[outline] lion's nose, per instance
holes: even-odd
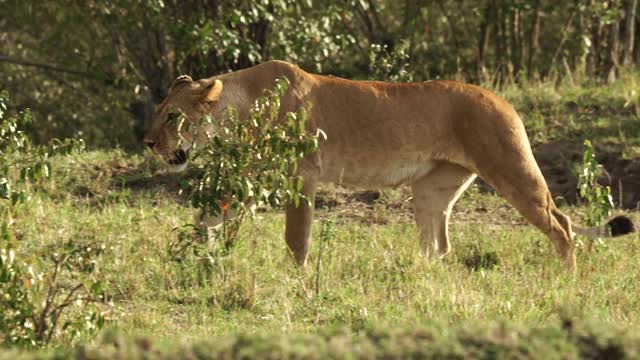
[[[148,147],[149,145],[149,148],[153,149],[153,148],[155,144],[156,143],[152,140],[148,139],[144,139],[143,141]]]

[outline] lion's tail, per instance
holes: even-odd
[[[593,227],[583,227],[576,224],[573,224],[572,228],[575,233],[592,239],[601,238],[607,238],[620,236],[636,232],[635,226],[633,222],[630,218],[620,215],[622,216],[617,216],[608,221],[605,225]]]

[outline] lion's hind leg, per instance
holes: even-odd
[[[480,170],[480,176],[492,186],[514,206],[529,222],[540,230],[551,239],[557,253],[569,269],[575,269],[576,263],[574,252],[573,234],[570,219],[557,208],[554,202],[544,179],[530,152],[523,157],[501,159],[502,163],[509,167],[509,171],[488,173]]]
[[[442,257],[450,252],[450,244],[448,236],[448,222],[453,206],[464,191],[476,177],[474,173],[458,165],[446,162],[441,162],[429,173],[411,184],[414,206],[415,218],[420,234],[421,247],[423,255],[429,258]]]

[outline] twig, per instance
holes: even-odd
[[[71,290],[63,302],[59,305],[55,306],[52,312],[53,320],[51,326],[50,325],[48,336],[47,334],[46,345],[50,342],[57,325],[58,320],[63,310],[70,305],[76,300],[71,298],[76,291],[80,290],[83,286],[83,284],[78,284]]]
[[[68,69],[53,65],[26,60],[4,55],[0,55],[0,62],[4,62],[18,65],[25,66],[34,67],[51,71],[60,72],[83,77],[93,79],[99,79],[91,74],[86,72]]]
[[[321,261],[324,248],[325,239],[321,236],[320,243],[320,247],[318,255],[317,266],[316,277],[315,286],[315,290],[316,296],[318,296],[320,292],[320,288],[321,268]],[[322,231],[326,225],[324,222]]]
[[[568,38],[568,30],[573,20],[576,10],[574,9],[570,15],[565,23],[561,32],[562,36],[561,40],[551,60],[550,64],[549,71],[552,71],[555,64],[556,60],[560,53],[564,45],[564,44]]]

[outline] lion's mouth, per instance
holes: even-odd
[[[171,165],[176,166],[182,165],[186,163],[188,159],[188,152],[184,150],[180,149],[174,152],[174,157],[170,159],[166,162]]]

